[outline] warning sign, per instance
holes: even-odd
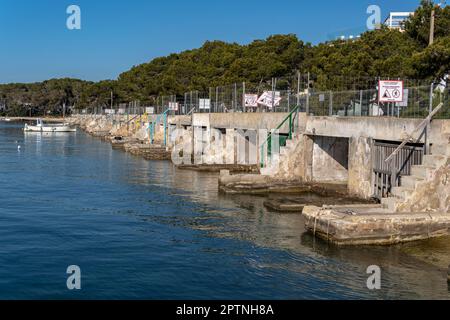
[[[258,107],[258,95],[256,94],[245,94],[245,107]]]
[[[379,102],[392,102],[399,103],[403,102],[403,98],[404,92],[403,85],[404,87],[403,81],[394,81],[388,80],[390,81],[379,81]]]
[[[265,91],[259,98],[256,103],[266,106],[270,108],[277,106],[279,106],[282,99],[281,96],[281,92],[279,91]]]
[[[169,102],[169,110],[172,111],[178,111],[179,105],[177,102]]]

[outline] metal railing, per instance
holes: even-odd
[[[378,147],[382,147],[379,151],[380,154],[374,158],[375,166],[374,172],[375,174],[375,196],[379,199],[386,197],[392,192],[392,188],[397,187],[401,185],[401,177],[407,175],[411,175],[411,165],[418,165],[422,163],[422,155],[426,155],[428,151],[427,133],[432,119],[441,111],[444,104],[440,102],[437,107],[433,109],[423,121],[396,147],[392,145],[382,144],[378,143]],[[419,143],[424,136],[425,142],[422,147],[406,147],[410,143]],[[420,133],[419,137],[414,136]]]
[[[163,113],[158,115],[155,120],[156,121],[150,121],[148,131],[149,129],[149,141],[152,145],[154,143],[154,139],[156,131],[156,127],[161,124],[161,121],[163,123],[163,127],[164,131],[163,135],[163,145],[166,146],[167,144],[167,115],[170,110],[166,109]]]
[[[298,106],[293,109],[285,119],[278,125],[276,129],[269,133],[267,138],[260,146],[260,168],[264,168],[266,164],[266,154],[268,159],[270,159],[272,152],[272,141],[274,138],[274,132],[278,132],[288,121],[288,133],[287,137],[283,138],[280,136],[275,136],[275,138],[278,138],[280,143],[278,144],[281,146],[285,144],[287,140],[292,140],[293,135],[298,128],[295,124],[295,122],[298,118],[299,106]],[[264,152],[267,150],[267,153]],[[267,144],[267,149],[266,147]]]

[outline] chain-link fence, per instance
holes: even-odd
[[[142,106],[136,101],[111,107],[90,107],[76,112],[86,114],[131,114],[135,115],[152,114],[189,115],[193,113],[264,112],[290,112],[298,105],[300,111],[316,116],[384,116],[410,118],[425,118],[434,107],[443,102],[444,106],[437,116],[441,118],[450,118],[449,103],[449,89],[447,83],[435,84],[427,83],[423,80],[402,79],[404,84],[403,101],[399,103],[379,103],[379,78],[365,77],[316,76],[311,74],[299,72],[290,76],[252,83],[244,82],[215,87],[200,91],[190,91],[180,95],[167,95],[155,97],[151,105]],[[382,80],[399,80],[384,78]]]
[[[449,89],[433,85],[431,86],[410,87],[404,88],[404,97],[403,102],[395,103],[385,103],[379,102],[379,93],[378,89],[360,90],[317,92],[302,95],[300,101],[301,111],[316,116],[339,116],[343,117],[348,116],[384,116],[406,118],[425,118],[441,101],[444,105],[440,113],[438,113],[437,118],[450,118],[449,113]]]

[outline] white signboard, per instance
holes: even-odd
[[[258,107],[258,95],[256,94],[245,94],[245,107]]]
[[[177,102],[169,102],[169,110],[174,111],[178,111],[179,105]]]
[[[403,93],[404,95],[403,81],[394,81],[388,80],[390,81],[379,81],[379,102],[390,102],[399,103],[403,102]]]
[[[279,106],[281,99],[281,93],[278,91],[272,92],[274,91],[265,91],[259,98],[257,102],[260,104],[271,108],[273,106]]]
[[[210,99],[199,99],[199,109],[210,109]]]
[[[408,107],[408,103],[409,91],[408,89],[404,89],[403,92],[403,101],[399,103],[396,103],[396,106],[399,107]]]
[[[126,109],[124,108],[119,108],[118,113],[119,114],[125,114],[126,113]]]
[[[145,109],[147,114],[154,114],[154,107],[146,107]]]
[[[111,115],[115,114],[115,110],[113,109],[105,109],[105,114],[107,114]]]

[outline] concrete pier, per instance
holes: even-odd
[[[429,238],[449,234],[450,210],[450,120],[433,120],[424,134],[413,137],[409,136],[423,120],[419,119],[404,119],[388,117],[320,117],[299,113],[292,124],[279,126],[289,114],[277,113],[226,113],[222,114],[196,113],[189,116],[168,116],[166,128],[157,124],[151,144],[147,124],[157,116],[83,116],[73,117],[73,122],[91,134],[109,139],[114,146],[150,160],[172,159],[175,165],[182,169],[205,171],[220,171],[219,191],[230,194],[252,194],[265,195],[273,193],[300,195],[310,192],[336,193],[348,199],[356,199],[361,202],[351,200],[342,207],[329,207],[328,198],[312,207],[307,202],[291,201],[267,202],[266,206],[276,211],[303,212],[308,221],[307,229],[318,236],[337,244],[388,244]],[[266,162],[267,150],[262,149],[270,131],[278,127],[279,135],[284,137],[286,143],[271,151],[270,162]],[[394,164],[386,163],[385,159],[398,147],[406,137],[409,141]],[[369,203],[375,199],[381,203],[374,206]]]
[[[171,160],[171,148],[168,146],[162,146],[164,139],[161,128],[157,126],[153,144],[149,142],[148,126],[148,122],[155,118],[154,116],[132,115],[76,115],[67,120],[72,124],[76,125],[94,137],[98,137],[110,142],[113,148],[123,150],[133,155],[140,156],[148,160]]]
[[[303,214],[306,220],[305,224],[307,229],[315,235],[327,241],[340,245],[389,245],[404,242],[422,240],[447,235],[450,233],[450,216],[447,212],[421,213],[393,213],[379,206],[368,206],[356,205],[354,206],[325,206],[321,208],[312,206],[304,207]]]

